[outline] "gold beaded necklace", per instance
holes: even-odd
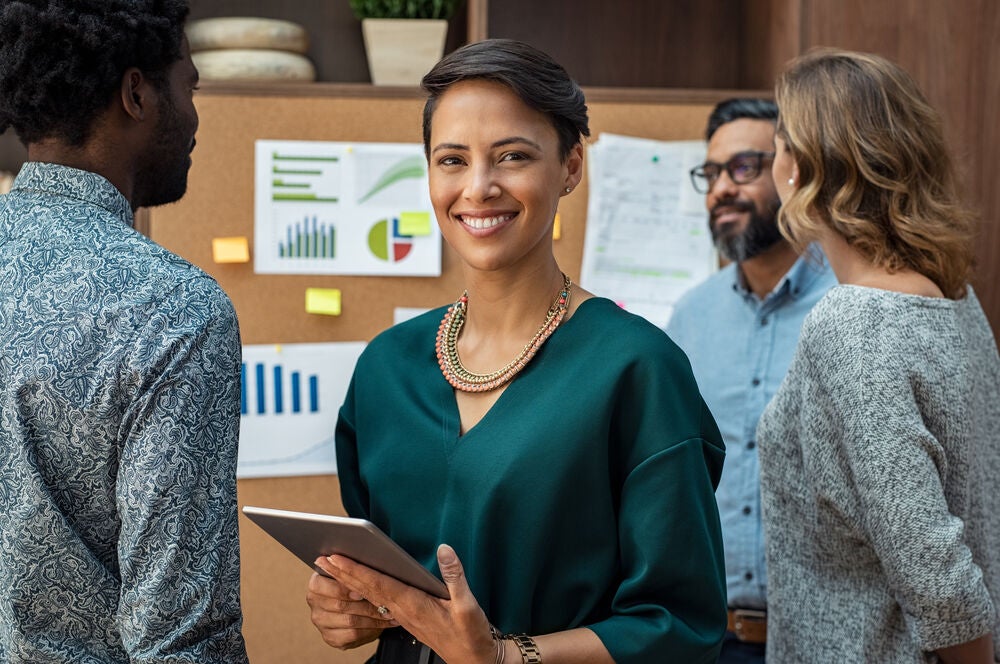
[[[508,383],[532,359],[539,349],[560,324],[568,309],[572,283],[569,277],[563,273],[564,284],[549,309],[544,322],[532,338],[512,361],[496,371],[486,374],[477,374],[466,369],[462,363],[458,353],[457,340],[465,321],[468,298],[467,291],[447,310],[440,324],[436,340],[436,352],[440,368],[447,381],[456,389],[467,392],[484,392],[494,390]]]

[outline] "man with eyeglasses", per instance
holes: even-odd
[[[707,122],[707,161],[691,170],[692,186],[706,197],[709,227],[718,250],[728,265],[681,297],[665,330],[687,354],[705,399],[717,421],[726,442],[727,458],[717,495],[725,545],[729,625],[719,663],[765,662],[766,616],[766,576],[760,508],[759,471],[755,434],[759,416],[781,383],[790,364],[805,314],[837,280],[820,252],[799,257],[778,230],[775,219],[780,203],[771,175],[777,107],[771,101],[759,99],[731,99],[718,104]]]

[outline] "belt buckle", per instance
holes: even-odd
[[[751,643],[766,643],[766,620],[767,612],[763,610],[745,609],[732,609],[732,630],[739,641]]]

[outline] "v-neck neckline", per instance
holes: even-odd
[[[570,317],[561,324],[541,348],[538,355],[525,368],[523,372],[512,380],[493,404],[473,426],[463,433],[461,431],[461,412],[459,408],[455,388],[445,381],[447,410],[449,416],[444,424],[446,439],[450,445],[466,444],[480,430],[491,421],[501,416],[504,411],[510,408],[509,404],[515,400],[522,389],[525,378],[530,377],[532,369],[537,369],[537,363],[545,361],[545,357],[552,353],[545,353],[554,344],[557,348],[566,335],[560,335],[559,332],[573,326],[573,321],[578,318],[588,302],[606,299],[598,297],[591,297],[581,303]]]

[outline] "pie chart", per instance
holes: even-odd
[[[368,245],[373,255],[383,261],[395,263],[404,259],[412,251],[412,236],[399,234],[399,222],[398,218],[378,220],[372,227],[368,235]]]

